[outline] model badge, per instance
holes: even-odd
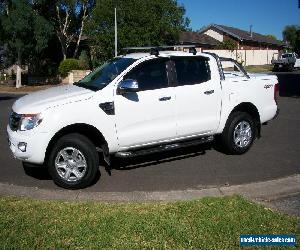
[[[273,87],[273,85],[265,85],[264,88],[267,89]]]

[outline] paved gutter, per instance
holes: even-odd
[[[82,201],[94,201],[117,202],[139,202],[162,201],[173,201],[199,199],[200,198],[209,196],[218,197],[237,194],[242,195],[248,198],[260,201],[269,200],[275,200],[280,198],[300,194],[300,175],[291,176],[279,179],[262,182],[258,182],[240,185],[228,186],[203,189],[191,189],[180,191],[175,191],[139,192],[88,192],[80,190],[70,191],[72,190],[50,190],[33,187],[25,187],[2,183],[0,183],[0,195],[28,197],[37,199],[48,200]]]

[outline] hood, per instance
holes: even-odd
[[[12,107],[15,112],[21,114],[28,114],[39,113],[46,109],[56,106],[88,99],[92,97],[95,92],[84,88],[73,85],[67,85],[63,86],[55,87],[52,88],[36,92],[26,95],[17,100]]]

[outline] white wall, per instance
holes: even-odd
[[[73,71],[69,72],[68,77],[68,83],[70,84],[74,84],[72,83],[77,82],[83,78],[91,72],[90,70],[71,70]]]
[[[272,57],[278,53],[278,50],[236,50],[232,51],[228,50],[209,50],[203,49],[203,52],[209,52],[214,53],[221,57],[227,57],[232,58],[240,62],[243,62],[243,65],[247,66],[248,65],[260,65],[271,64]]]

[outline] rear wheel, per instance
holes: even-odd
[[[96,176],[98,170],[99,164],[99,160],[97,152],[95,147],[91,141],[84,136],[79,134],[74,133],[64,136],[58,140],[50,154],[48,167],[50,175],[52,176],[54,182],[59,186],[69,189],[77,189],[86,187],[92,183]]]
[[[256,136],[255,123],[253,119],[248,113],[242,112],[233,112],[229,117],[224,130],[221,136],[221,141],[226,152],[230,154],[243,154],[249,150]]]

